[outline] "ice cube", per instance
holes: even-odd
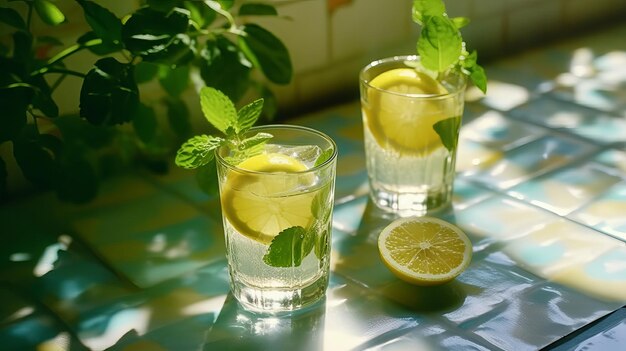
[[[287,145],[271,144],[267,144],[264,150],[268,153],[277,153],[292,157],[297,159],[304,163],[308,167],[312,167],[317,159],[321,155],[322,151],[321,148],[316,145]]]

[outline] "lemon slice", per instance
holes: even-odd
[[[234,171],[230,171],[224,184],[221,195],[223,214],[229,222],[239,233],[267,245],[283,230],[295,226],[308,227],[314,218],[311,208],[312,202],[316,192],[293,192],[300,187],[309,185],[312,181],[311,174],[294,174],[294,172],[301,172],[306,170],[307,166],[295,158],[286,155],[275,153],[257,155],[247,159],[238,165],[239,168],[255,172],[264,172],[251,174]]]
[[[472,244],[466,235],[457,227],[440,219],[429,217],[418,217],[414,218],[404,218],[396,220],[387,226],[381,233],[378,239],[378,246],[381,258],[387,267],[399,278],[407,282],[417,285],[436,285],[450,281],[460,274],[470,264],[472,253]]]
[[[397,68],[382,73],[370,81],[369,85],[374,88],[368,90],[368,97],[369,103],[364,109],[367,124],[372,135],[380,146],[385,149],[391,149],[401,154],[413,154],[426,155],[442,145],[440,138],[433,128],[433,124],[455,115],[446,112],[445,106],[436,100],[423,100],[417,104],[416,98],[407,95],[423,94],[432,95],[448,94],[447,90],[439,83],[425,73],[409,68]]]

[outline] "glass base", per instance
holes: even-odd
[[[307,307],[321,300],[325,295],[328,284],[328,275],[326,274],[307,286],[295,289],[262,288],[246,285],[239,281],[231,281],[231,290],[234,296],[241,304],[245,308],[252,311],[270,313],[292,311]]]
[[[444,210],[450,206],[452,197],[452,186],[437,189],[436,191],[414,192],[397,192],[389,191],[383,188],[377,187],[374,185],[370,185],[370,196],[373,202],[376,206],[384,211],[393,213],[401,217],[422,216]]]

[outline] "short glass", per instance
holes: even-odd
[[[382,83],[371,84],[373,79],[385,72],[398,68],[413,69],[419,65],[419,56],[396,56],[372,62],[360,72],[360,88],[366,160],[370,189],[370,197],[379,208],[403,216],[424,215],[447,207],[451,201],[455,171],[458,138],[464,105],[464,93],[466,85],[466,77],[462,74],[449,73],[442,77],[437,78],[439,90],[434,94],[417,93],[392,77],[381,78]]]
[[[312,304],[324,297],[328,285],[329,271],[331,227],[336,168],[337,148],[333,140],[321,132],[306,127],[287,125],[270,125],[252,128],[244,138],[259,133],[267,133],[273,136],[266,144],[257,147],[253,155],[240,156],[239,151],[226,146],[218,148],[216,157],[231,290],[235,298],[245,307],[252,310],[274,312],[295,310]]]

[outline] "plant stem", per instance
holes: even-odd
[[[54,92],[60,85],[65,79],[66,78],[68,74],[67,73],[63,73],[53,84],[50,89],[51,89],[51,92]]]
[[[222,9],[220,4],[214,1],[207,1],[205,0],[205,4],[218,13],[226,18],[230,26],[229,30],[228,31],[235,33],[239,32],[236,25],[235,20],[231,13],[223,9]]]
[[[73,54],[83,49],[101,44],[102,44],[102,39],[93,39],[81,44],[76,44],[71,46],[60,52],[56,55],[48,60],[47,64],[45,65],[49,66],[59,61],[64,59]]]

